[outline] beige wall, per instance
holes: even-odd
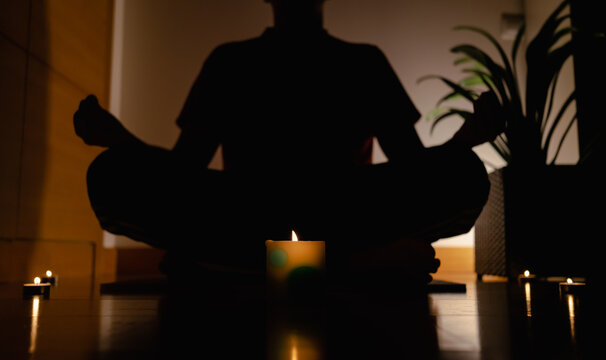
[[[0,7],[0,174],[0,280],[20,280],[30,278],[50,267],[62,276],[86,276],[100,270],[94,266],[104,263],[100,249],[102,234],[88,202],[85,179],[87,166],[100,150],[86,146],[73,133],[72,117],[81,99],[89,93],[97,93],[102,104],[107,104],[109,85],[109,61],[112,0],[69,0],[55,1],[33,0],[0,0]]]
[[[527,20],[527,39],[530,39],[536,35],[547,18],[557,7],[561,2],[561,0],[524,0],[524,9]],[[573,60],[571,56],[564,65],[560,73],[558,84],[554,98],[554,113],[560,108],[562,103],[568,98],[575,85],[574,80]],[[575,122],[566,138],[556,162],[560,164],[576,164],[579,158],[579,149],[577,124]],[[562,122],[568,122],[576,112],[576,105],[572,103],[564,116]],[[548,153],[548,160],[552,159],[558,144],[553,140]],[[554,132],[554,138],[559,139],[565,130],[565,126],[559,125]],[[563,25],[570,25],[569,19]],[[567,9],[564,14],[569,13]]]

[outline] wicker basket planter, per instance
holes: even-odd
[[[519,169],[509,166],[489,174],[491,188],[488,201],[476,223],[475,242],[475,261],[478,277],[485,275],[509,276],[513,280],[527,268],[540,276],[583,276],[588,272],[586,260],[589,241],[587,237],[592,231],[590,209],[583,202],[588,193],[582,181],[581,169],[576,166],[547,166],[538,170]]]

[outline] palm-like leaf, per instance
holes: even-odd
[[[572,43],[565,37],[573,31],[570,27],[562,27],[563,22],[570,16],[562,14],[570,0],[564,0],[551,14],[526,49],[527,74],[526,79],[526,97],[522,99],[519,89],[516,66],[516,62],[526,27],[522,25],[513,41],[510,58],[495,38],[484,30],[470,26],[460,26],[454,29],[475,32],[488,39],[498,52],[500,62],[496,61],[484,51],[475,46],[468,44],[459,45],[452,48],[451,52],[462,55],[455,62],[456,66],[472,62],[476,65],[462,71],[472,75],[457,83],[437,75],[426,76],[421,79],[441,79],[452,91],[440,99],[439,104],[449,101],[459,95],[473,102],[481,91],[490,91],[501,101],[500,110],[506,119],[505,133],[492,142],[493,149],[507,162],[531,162],[545,164],[547,160],[547,150],[553,141],[556,127],[563,123],[562,119],[566,110],[577,98],[574,91],[558,111],[552,122],[548,123],[552,113],[554,101],[554,94],[560,70],[565,62],[572,54]],[[466,116],[461,109],[445,109],[433,118],[432,130],[437,123],[453,115]],[[556,158],[563,142],[576,118],[576,114],[568,123],[558,142],[555,155]],[[485,90],[478,90],[479,85]]]

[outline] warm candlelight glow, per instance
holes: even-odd
[[[573,318],[575,317],[575,309],[574,300],[574,296],[570,294],[568,294],[567,297],[568,308],[570,317]]]
[[[298,238],[294,230],[292,230],[291,233],[291,237],[292,241],[298,241]]]
[[[566,282],[569,284],[573,284],[573,280],[571,278],[567,278]]]
[[[298,360],[297,338],[298,337],[294,334],[291,334],[290,338],[291,346],[290,360]]]
[[[526,282],[524,287],[526,304],[526,313],[527,317],[532,317],[531,295],[531,288],[530,283]]]
[[[28,351],[31,355],[36,351],[37,336],[38,322],[39,312],[40,300],[39,296],[34,296],[32,304],[32,313],[30,333],[30,345]],[[40,278],[35,278],[38,279]]]
[[[298,360],[298,354],[297,349],[295,345],[293,345],[293,347],[291,349],[291,360]]]
[[[569,294],[565,297],[567,297],[568,309],[569,313],[569,317],[571,336],[573,342],[576,342],[576,337],[575,316],[575,309],[574,296],[570,294]]]
[[[51,277],[52,275],[52,271],[48,270],[46,272],[46,277]]]
[[[40,277],[35,277],[34,279],[34,283],[35,285],[39,285],[41,282],[41,281]]]
[[[530,275],[530,271],[529,270],[525,270],[523,274],[524,274],[525,277],[528,277]]]

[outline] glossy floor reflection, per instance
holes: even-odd
[[[600,357],[589,352],[589,316],[583,295],[559,295],[557,283],[534,283],[527,286],[514,282],[477,282],[468,279],[467,292],[460,294],[378,294],[356,291],[329,291],[321,305],[287,306],[268,302],[256,284],[228,286],[193,280],[187,284],[162,289],[159,293],[132,295],[100,295],[99,286],[82,279],[62,279],[48,298],[21,298],[20,284],[8,283],[0,284],[0,359],[174,359],[197,358],[228,359],[465,359],[592,359]],[[148,293],[155,288],[147,286]]]

